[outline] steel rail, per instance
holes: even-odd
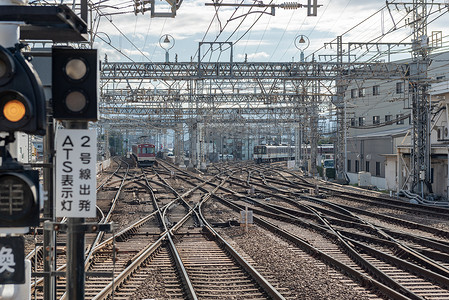
[[[105,299],[111,295],[114,291],[115,286],[119,286],[124,283],[129,276],[131,276],[134,271],[161,246],[163,242],[169,234],[169,230],[165,230],[161,235],[158,240],[154,243],[149,245],[140,251],[135,257],[130,260],[130,264],[118,275],[101,290],[92,300]],[[126,229],[122,230],[119,234],[125,234],[137,226],[143,225],[150,217],[160,213],[160,208],[159,208],[153,212],[149,215],[136,222],[130,226]],[[107,239],[94,250],[97,251],[104,247],[113,242],[114,237]],[[175,199],[165,206],[175,202],[178,199]],[[150,185],[148,186],[149,190],[152,190]],[[184,194],[186,194],[193,191],[189,191]]]
[[[383,294],[394,299],[399,299],[401,300],[410,299],[409,297],[405,296],[377,280],[369,277],[335,259],[324,252],[312,246],[306,241],[276,226],[271,223],[256,216],[253,216],[255,222],[284,238],[316,258],[352,277],[354,279],[363,285],[372,287],[379,291]],[[242,208],[235,204],[215,194],[212,196],[235,211],[240,212]]]
[[[112,214],[114,211],[118,201],[120,194],[125,182],[129,172],[129,164],[122,160],[127,166],[125,173],[125,174],[116,194],[115,195],[111,203],[111,205],[107,214],[103,219],[99,221],[99,224],[104,224],[110,221]],[[93,253],[93,249],[99,244],[105,233],[106,232],[100,231],[99,231],[96,236],[96,237],[89,248],[91,248],[90,249],[85,260],[85,269],[86,271],[89,267],[91,262],[91,260]]]
[[[267,279],[266,279],[246,260],[223,238],[215,231],[204,216],[202,210],[202,205],[212,197],[218,189],[220,189],[227,179],[224,179],[215,189],[207,194],[198,205],[198,213],[201,218],[204,225],[203,229],[204,228],[208,230],[209,232],[224,249],[241,265],[245,270],[263,289],[272,299],[285,299],[280,292],[271,285]]]
[[[429,206],[407,202],[384,196],[382,197],[371,196],[362,194],[359,192],[349,190],[345,191],[340,190],[335,187],[324,186],[324,184],[331,185],[336,185],[335,183],[327,182],[323,182],[323,185],[319,185],[319,190],[326,190],[331,192],[335,195],[343,193],[353,195],[351,196],[357,197],[357,201],[369,204],[373,204],[373,200],[380,206],[391,207],[414,213],[420,211],[423,213],[432,213],[437,216],[444,218],[449,218],[449,208]],[[288,173],[297,178],[301,178],[293,172],[287,170],[284,172]],[[310,183],[306,181],[309,186],[316,186]],[[298,187],[294,185],[291,185],[292,188]],[[387,204],[385,201],[391,202]],[[304,181],[306,179],[300,179]]]
[[[285,299],[251,264],[250,264],[228,243],[215,231],[202,214],[201,205],[211,198],[211,195],[221,188],[227,180],[226,179],[222,179],[221,183],[216,185],[215,189],[211,192],[207,193],[200,202],[194,207],[198,210],[198,214],[204,225],[202,226],[213,236],[214,236],[218,244],[222,246],[245,270],[264,290],[272,299]],[[204,182],[202,186],[209,182],[191,175],[186,172],[185,173]],[[214,177],[218,178],[219,174]],[[229,170],[224,171],[228,172]]]
[[[126,163],[127,167],[125,171],[125,175],[121,177],[122,179],[121,183],[112,201],[107,215],[102,218],[98,223],[103,224],[107,223],[110,219],[115,208],[123,186],[129,172],[129,164],[120,158],[120,161]],[[84,260],[84,270],[86,271],[89,269],[92,262],[93,252],[95,247],[100,241],[104,237],[105,232],[99,231],[96,236],[92,243],[88,248]],[[59,299],[61,300],[65,300],[67,296],[67,292],[66,290]],[[117,173],[120,168],[120,165],[115,172],[111,175],[117,175]]]
[[[169,231],[169,230],[164,231],[156,242],[150,245],[141,251],[131,260],[129,265],[118,275],[99,293],[91,300],[99,300],[106,299],[114,292],[114,288],[124,283],[141,264],[161,247],[164,240],[171,234],[170,231],[179,229],[191,216],[187,214]],[[193,189],[183,194],[193,193]],[[174,199],[171,203],[175,202],[178,199]],[[158,213],[156,211],[152,213]]]
[[[118,165],[116,170],[99,185],[96,189],[97,192],[103,187],[105,183],[109,181],[119,170],[121,166],[122,160],[119,159],[119,162],[115,161],[115,156],[113,159]]]
[[[184,287],[184,290],[188,299],[197,300],[197,296],[190,279],[185,268],[171,236],[173,233],[173,227],[169,230],[167,229],[167,225],[165,221],[165,214],[168,208],[169,208],[175,203],[180,200],[186,203],[181,195],[174,193],[177,198],[164,208],[162,213],[159,207],[150,184],[145,173],[143,169],[142,170],[146,183],[150,189],[153,196],[153,204],[157,210],[158,217],[161,224],[168,233],[166,236],[169,245],[169,249],[173,257]],[[184,224],[188,218],[188,216],[195,210],[191,209],[190,210],[179,223]],[[179,226],[174,228],[180,228]],[[175,190],[171,188],[173,191]],[[166,182],[163,183],[167,184]]]
[[[412,299],[423,299],[418,296],[393,280],[388,276],[364,259],[354,250],[352,246],[345,241],[338,233],[333,230],[332,226],[330,226],[329,230],[333,231],[336,236],[339,240],[341,245],[348,251],[353,260],[357,262],[358,264],[363,266],[363,268],[369,270],[371,274],[375,274],[374,275],[388,285],[392,286],[393,289],[400,290],[408,297]],[[224,187],[219,187],[229,193],[231,193],[238,197],[249,198],[245,195],[236,192]],[[324,224],[328,224],[325,219],[321,218]],[[220,199],[222,198],[215,195],[214,196]],[[239,207],[239,211],[243,208],[236,206]],[[321,216],[317,215],[319,218]],[[227,200],[221,199],[225,201]]]
[[[118,165],[117,169],[101,184],[96,188],[96,192],[98,192],[104,185],[107,182],[120,170],[122,161],[123,160],[119,159],[120,162],[117,162],[114,157],[114,160]],[[43,277],[37,280],[36,280],[31,283],[31,290],[34,291],[34,290],[37,286],[38,285],[43,282],[44,278]],[[60,272],[66,269],[66,264],[64,264],[56,269],[56,272]],[[61,223],[65,223],[67,219],[67,218],[64,217],[61,221]],[[29,253],[26,257],[30,257],[35,254]],[[100,210],[102,217],[100,221],[104,218],[104,214]],[[64,292],[63,297],[65,297],[65,293]],[[98,211],[99,209],[100,208],[96,207]]]
[[[325,200],[314,197],[306,196],[301,193],[282,190],[271,186],[271,189],[276,189],[277,193],[272,193],[264,191],[262,192],[269,194],[274,197],[286,200],[287,198],[281,196],[280,193],[289,194],[300,198],[307,201],[316,202],[325,205],[331,206],[341,211],[349,211],[370,216],[372,217],[381,218],[385,220],[411,228],[422,230],[434,234],[449,237],[449,232],[433,227],[428,226],[414,222],[409,221],[401,219],[386,215],[376,213],[372,213],[366,210],[356,208],[340,204],[335,204]],[[257,183],[253,183],[254,186],[259,186],[266,189],[269,188],[261,184]],[[246,186],[242,184],[235,181],[240,179],[234,179],[234,184],[246,187]],[[296,201],[291,201],[290,203],[294,204]]]
[[[308,209],[314,213],[321,221],[326,220],[325,224],[332,226],[330,223],[338,222],[342,223],[346,222],[345,227],[352,227],[362,225],[368,226],[363,230],[369,229],[373,231],[385,240],[392,242],[396,250],[408,255],[412,261],[414,261],[426,266],[431,270],[428,274],[429,278],[432,278],[436,281],[438,281],[444,284],[448,283],[443,278],[449,278],[449,270],[433,260],[410,247],[398,241],[383,231],[383,229],[373,225],[361,219],[345,209],[336,204],[323,200],[306,196],[300,196],[303,198],[313,199],[315,202],[319,202],[323,205],[329,205],[354,219],[354,220],[344,221],[338,219],[328,220],[328,217],[325,217],[315,212],[316,208],[312,208],[303,204],[296,203],[297,206]],[[273,206],[261,202],[254,199],[250,199],[251,202],[256,203],[266,209],[268,209]],[[281,212],[291,211],[293,210],[280,207],[275,210]],[[321,210],[322,213],[329,214],[329,211]],[[285,200],[289,198],[277,196],[279,198]],[[290,199],[289,203],[296,202]],[[422,271],[423,274],[429,270],[423,269],[427,271]],[[338,214],[336,218],[342,218]],[[433,275],[435,272],[439,276]],[[359,223],[354,222],[356,219]]]

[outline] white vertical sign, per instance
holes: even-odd
[[[55,197],[56,207],[56,217],[96,217],[96,164],[97,146],[96,131],[85,129],[59,129],[56,134],[56,138],[55,142],[56,146],[56,193]]]

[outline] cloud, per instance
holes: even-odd
[[[260,52],[256,53],[251,53],[247,54],[247,58],[251,60],[253,60],[263,58],[268,58],[270,55],[265,52]],[[239,59],[245,59],[245,54],[237,54],[236,58],[237,57]]]
[[[310,38],[310,46],[305,50],[306,55],[322,47],[325,42],[330,42],[338,36],[343,34],[343,42],[410,42],[410,27],[404,27],[406,13],[405,9],[391,8],[391,12],[386,9],[382,12],[378,12],[385,4],[376,0],[358,1],[336,0],[318,2],[324,6],[318,8],[318,17],[308,17],[306,9],[288,10],[276,8],[275,16],[253,12],[264,10],[261,8],[253,8],[250,12],[249,8],[220,7],[217,14],[213,6],[205,6],[203,0],[183,1],[175,18],[150,18],[150,12],[136,16],[132,13],[112,16],[112,24],[103,16],[99,31],[107,33],[115,47],[122,49],[129,49],[134,60],[139,61],[146,60],[137,49],[149,54],[152,60],[162,61],[165,57],[157,41],[164,34],[171,34],[177,42],[170,53],[177,53],[179,61],[197,60],[198,42],[229,41],[234,43],[234,57],[243,60],[245,53],[249,53],[248,58],[269,61],[299,60],[299,51],[294,44],[295,38],[302,33]],[[444,28],[448,16],[442,16],[429,30]],[[211,61],[222,59],[229,54],[217,52],[216,56],[206,58]],[[335,54],[335,43],[332,48],[321,49],[322,54]],[[123,2],[111,0],[107,4],[124,6]],[[380,39],[381,35],[390,31],[389,35]],[[166,1],[157,1],[158,8]],[[357,49],[355,53],[365,50]],[[397,30],[392,30],[396,24]],[[347,50],[347,43],[343,48]]]

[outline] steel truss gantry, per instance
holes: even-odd
[[[153,79],[157,80],[176,81],[201,80],[224,80],[235,83],[244,79],[254,80],[263,79],[286,81],[311,80],[334,81],[339,74],[348,79],[389,79],[395,76],[403,76],[406,66],[402,64],[373,62],[371,63],[357,62],[353,63],[321,62],[280,62],[266,63],[234,62],[230,63],[216,62],[203,62],[199,63],[191,62],[160,63],[134,62],[123,63],[105,62],[102,65],[101,77],[103,84],[107,83],[112,80],[149,80]],[[315,72],[319,69],[319,73]]]
[[[408,65],[387,63],[301,62],[255,63],[229,62],[212,62],[128,63],[106,62],[102,63],[101,78],[101,98],[100,111],[106,123],[134,123],[146,124],[150,126],[174,129],[177,123],[191,124],[207,122],[208,126],[226,124],[239,126],[253,124],[273,124],[283,126],[290,124],[293,129],[299,124],[302,128],[307,128],[308,138],[315,145],[318,139],[317,128],[319,109],[320,105],[328,103],[330,99],[338,94],[335,87],[337,82],[347,85],[354,79],[403,79],[408,71]],[[344,167],[339,170],[344,173]]]

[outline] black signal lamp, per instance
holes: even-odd
[[[39,171],[35,170],[24,170],[19,167],[11,169],[0,169],[0,227],[23,227],[38,226],[39,222],[40,204],[39,206],[40,198]]]
[[[98,63],[97,50],[93,49],[77,49],[54,47],[52,55],[52,81],[53,103],[53,118],[63,120],[77,120],[96,121],[98,118],[98,105],[97,101],[98,95],[98,87],[97,83],[98,79]]]
[[[12,77],[14,73],[14,63],[10,55],[6,55],[8,54],[2,50],[1,52],[0,50],[0,86],[2,86],[9,82],[9,81]]]

